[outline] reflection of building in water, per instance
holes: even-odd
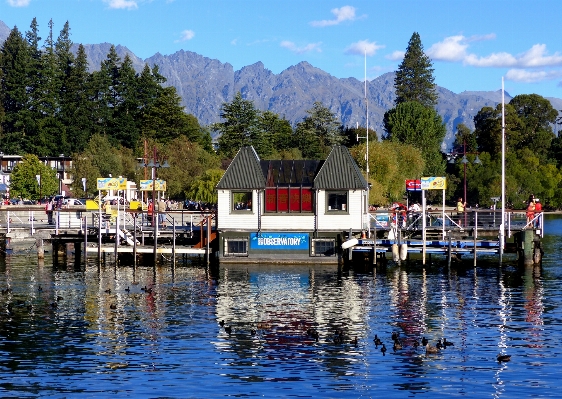
[[[271,358],[284,357],[288,348],[295,353],[302,353],[311,350],[311,345],[317,345],[316,340],[308,331],[314,328],[319,334],[318,345],[329,345],[333,348],[333,339],[336,331],[341,330],[347,345],[357,336],[359,340],[370,339],[366,336],[365,305],[369,296],[354,278],[336,279],[337,266],[326,266],[319,270],[301,266],[293,266],[282,269],[261,265],[245,267],[221,267],[219,282],[217,289],[216,311],[217,319],[233,329],[227,342],[219,341],[216,344],[219,349],[225,349],[225,345],[239,354],[241,361],[264,352]],[[227,334],[224,328],[218,331],[223,337]],[[250,339],[253,330],[255,330],[255,337]],[[339,358],[337,362],[348,362]],[[326,363],[331,361],[324,356]]]

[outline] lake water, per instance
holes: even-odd
[[[562,257],[562,217],[546,217],[545,255],[541,267],[518,267],[514,258],[507,256],[500,268],[497,258],[480,259],[475,269],[470,258],[447,269],[446,260],[434,258],[424,269],[419,262],[388,266],[376,271],[339,270],[337,266],[222,266],[215,268],[193,265],[176,267],[140,268],[89,265],[77,271],[73,266],[54,268],[49,259],[39,265],[34,251],[20,251],[0,262],[0,352],[0,397],[56,398],[123,397],[148,398],[275,397],[291,398],[426,397],[474,397],[489,398],[558,397],[562,364],[562,288],[559,261]],[[431,356],[413,344],[425,336],[433,346],[444,336],[455,345]],[[391,333],[398,332],[404,348],[393,351]],[[512,355],[510,362],[497,362],[497,354]],[[375,334],[385,343],[386,353],[373,341]],[[318,331],[318,341],[311,332]]]

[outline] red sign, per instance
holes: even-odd
[[[406,180],[406,191],[421,191],[421,180]]]

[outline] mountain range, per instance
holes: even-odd
[[[116,50],[122,60],[128,53],[136,70],[140,72],[145,64],[159,66],[160,73],[167,79],[166,85],[175,86],[187,113],[193,114],[203,126],[220,121],[221,104],[230,101],[239,90],[244,98],[252,101],[257,109],[275,112],[295,125],[305,117],[315,101],[320,101],[336,115],[344,126],[366,126],[368,103],[369,127],[377,131],[379,138],[383,133],[383,117],[385,112],[394,106],[394,72],[387,73],[367,82],[367,102],[365,101],[364,82],[354,78],[337,78],[307,62],[301,62],[277,74],[269,70],[260,62],[235,70],[231,64],[208,58],[193,52],[181,50],[171,55],[156,54],[144,60],[139,58],[125,46],[116,45]],[[443,150],[449,149],[459,122],[474,130],[473,118],[483,106],[495,107],[501,100],[501,91],[467,91],[457,94],[443,87],[437,86],[439,100],[436,110],[442,117],[447,129],[447,133],[443,143]],[[91,71],[99,69],[101,62],[106,59],[111,43],[84,44]],[[0,20],[0,45],[6,38],[11,30]],[[562,99],[548,98],[555,109],[562,110]],[[511,96],[505,92],[505,101],[509,102]],[[77,49],[76,43],[72,49]]]

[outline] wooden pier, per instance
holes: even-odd
[[[100,263],[112,262],[126,264],[156,264],[168,261],[175,265],[177,256],[185,260],[196,258],[208,263],[212,252],[211,243],[215,236],[214,214],[209,212],[196,212],[184,210],[160,212],[164,215],[164,223],[160,226],[154,226],[147,212],[126,209],[114,210],[110,213],[95,211],[89,211],[79,208],[55,210],[50,221],[42,207],[17,207],[13,206],[0,209],[0,232],[4,237],[3,243],[12,239],[24,239],[36,236],[38,256],[44,252],[44,243],[51,243],[53,260],[57,264],[64,261],[70,256],[74,256],[74,262],[78,265],[89,257],[96,256]]]
[[[524,211],[507,211],[504,225],[505,242],[500,242],[501,211],[493,210],[472,210],[464,213],[436,211],[425,214],[426,224],[420,220],[424,217],[421,213],[387,212],[376,212],[371,214],[370,230],[361,232],[361,236],[355,237],[352,232],[348,235],[348,241],[342,247],[346,248],[346,261],[352,261],[357,257],[368,258],[373,264],[377,264],[377,260],[385,260],[387,253],[392,255],[392,259],[396,262],[404,261],[414,254],[421,255],[424,264],[427,255],[435,254],[447,257],[449,263],[456,258],[472,256],[475,264],[479,256],[497,256],[501,259],[503,254],[515,253],[524,264],[539,264],[542,258],[543,213],[537,213],[532,220],[527,220]]]

